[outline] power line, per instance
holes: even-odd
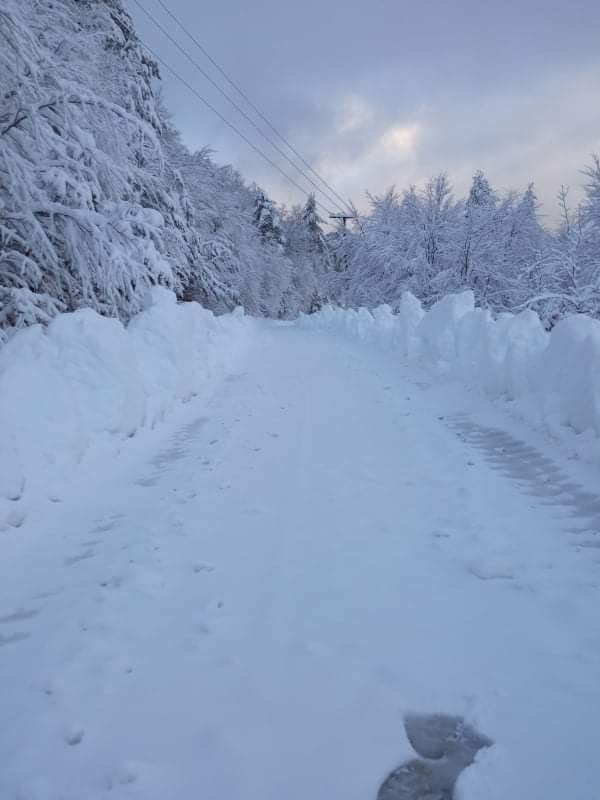
[[[172,67],[151,47],[138,35],[139,42],[153,55],[156,60],[189,90],[199,100],[267,162],[271,166],[275,169],[303,194],[308,197],[311,194],[291,177],[232,123],[226,118],[207,100],[184,78]],[[315,202],[328,214],[332,213],[318,201]]]
[[[188,52],[185,48],[181,46],[152,14],[137,0],[132,0],[155,25],[211,84],[221,95],[225,97],[228,101],[284,159],[296,170],[318,191],[326,197],[328,201],[341,210],[339,203],[322,189],[298,166],[292,161],[289,157],[254,121],[241,106],[226,93],[198,63]]]
[[[191,40],[235,91],[242,97],[260,118],[292,152],[301,162],[348,210],[352,207],[311,165],[310,165],[289,141],[273,124],[248,96],[246,92],[234,81],[205,48],[185,27],[176,15],[171,11],[163,0],[156,0],[159,4],[186,36]]]

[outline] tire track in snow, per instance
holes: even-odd
[[[458,435],[460,439],[478,450],[490,467],[516,483],[521,491],[534,498],[539,505],[552,506],[566,509],[573,522],[565,527],[565,531],[576,537],[572,543],[576,549],[600,550],[600,496],[587,491],[571,480],[558,465],[531,445],[500,429],[480,425],[463,414],[447,418],[446,422]]]

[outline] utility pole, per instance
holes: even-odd
[[[336,213],[329,214],[329,219],[338,220],[342,220],[344,229],[345,229],[347,224],[347,220],[357,219],[356,214]]]

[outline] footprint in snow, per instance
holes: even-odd
[[[95,526],[91,529],[91,533],[106,533],[111,531],[115,529],[120,521],[125,515],[120,514],[116,514],[108,518],[99,520]]]
[[[468,564],[467,568],[469,573],[480,580],[485,581],[513,581],[515,577],[514,573],[508,565],[500,561],[487,563],[483,561],[475,561]]]
[[[192,568],[194,573],[197,574],[204,572],[210,573],[214,571],[214,567],[211,565],[203,562],[199,562],[201,563],[194,564]]]
[[[14,632],[14,633],[7,635],[0,634],[0,647],[19,642],[24,640],[30,637],[30,634],[26,632]]]
[[[25,620],[30,619],[38,615],[41,611],[41,609],[19,609],[14,612],[1,617],[0,618],[0,624],[8,624]]]
[[[195,625],[195,629],[196,633],[203,636],[212,635],[214,631],[211,625],[208,622],[202,621]]]
[[[77,563],[91,558],[95,556],[95,552],[90,548],[77,555],[66,558],[64,562],[65,566],[71,566]]]
[[[65,733],[64,738],[65,743],[71,746],[75,746],[80,744],[84,738],[85,732],[83,729],[78,728],[74,728],[69,730]]]
[[[112,577],[101,581],[99,585],[103,588],[108,588],[115,589],[120,587],[123,583],[124,579],[120,576],[112,576]]]
[[[435,538],[450,538],[452,535],[452,528],[447,527],[442,524],[440,527],[433,528],[429,534]]]
[[[132,767],[123,767],[115,773],[113,780],[111,781],[110,788],[115,784],[123,786],[135,783],[138,778],[137,770]]]
[[[408,739],[416,753],[421,757],[406,762],[388,776],[379,789],[377,800],[453,800],[456,781],[463,770],[472,764],[478,751],[491,746],[492,741],[478,732],[465,722],[463,718],[441,714],[412,714],[405,717],[405,728]]]
[[[158,482],[158,476],[153,476],[146,478],[142,478],[135,481],[136,485],[146,488],[150,488],[156,486]]]
[[[17,509],[13,509],[5,518],[5,524],[1,528],[2,530],[6,530],[10,527],[15,528],[20,528],[24,523],[26,519],[26,513],[23,511]]]

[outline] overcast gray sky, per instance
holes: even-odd
[[[164,0],[171,9],[307,159],[343,195],[365,208],[365,191],[382,194],[392,183],[401,189],[446,169],[458,194],[465,192],[475,169],[482,168],[498,189],[523,188],[533,180],[549,219],[555,217],[555,194],[561,182],[572,186],[574,198],[590,153],[600,151],[600,2],[596,0],[504,0],[492,4],[483,0],[420,0],[408,3],[401,0],[343,0],[288,2],[284,0],[217,0],[213,3],[190,0]],[[233,163],[248,180],[255,180],[279,201],[295,201],[300,195],[163,69],[164,96],[190,149],[211,145],[218,161]],[[267,150],[268,146],[130,1],[129,6],[141,36],[225,115]],[[173,24],[155,0],[140,0],[209,72],[212,67]]]

